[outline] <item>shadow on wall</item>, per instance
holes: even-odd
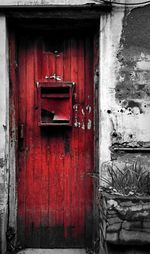
[[[109,244],[108,246],[108,250],[109,254],[146,254],[150,253],[150,245],[140,246],[134,245],[136,246],[116,246]]]

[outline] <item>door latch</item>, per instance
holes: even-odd
[[[20,139],[24,139],[24,124],[21,124],[20,127]]]

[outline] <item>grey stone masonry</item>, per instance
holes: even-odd
[[[100,230],[103,231],[103,241],[105,244],[108,243],[114,244],[139,245],[150,244],[150,197],[143,197],[139,198],[133,197],[123,197],[111,195],[106,193],[101,193],[101,213],[100,217],[103,222],[100,226]]]

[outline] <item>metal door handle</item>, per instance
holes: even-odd
[[[24,139],[24,124],[21,124],[20,127],[20,139]]]

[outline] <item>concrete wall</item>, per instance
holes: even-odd
[[[101,124],[100,131],[101,135],[100,142],[100,156],[101,164],[110,160],[130,162],[141,156],[141,160],[149,167],[150,161],[149,151],[150,145],[150,76],[150,46],[149,42],[150,28],[150,6],[148,5],[144,7],[131,9],[126,8],[122,9],[117,8],[112,11],[110,15],[101,18],[101,65],[100,72],[101,76],[100,93],[100,114]],[[136,150],[132,154],[127,150],[124,152],[116,152],[117,148],[129,149],[133,148]]]
[[[1,228],[0,235],[0,253],[2,253],[2,248],[4,251],[6,247],[5,244],[5,235],[7,223],[7,213],[8,191],[8,178],[9,162],[8,158],[9,148],[8,143],[9,145],[9,133],[8,135],[9,129],[9,98],[8,93],[9,95],[8,88],[8,52],[7,41],[6,24],[6,20],[4,16],[0,16],[0,230]]]

